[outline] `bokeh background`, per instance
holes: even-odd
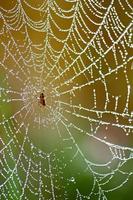
[[[88,199],[95,200],[118,200],[132,199],[133,147],[133,90],[132,31],[132,1],[108,0],[104,1],[100,0],[74,0],[37,0],[21,0],[4,1],[0,0],[0,199],[5,200],[33,199],[82,200]],[[39,97],[42,92],[45,94],[46,106],[39,105]]]

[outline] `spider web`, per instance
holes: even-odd
[[[133,83],[132,79],[133,69],[131,49],[132,49],[132,6],[130,0],[121,1],[119,0],[104,1],[92,0],[45,0],[32,1],[24,0],[7,1],[0,1],[0,122],[0,199],[4,200],[11,199],[62,199],[76,200],[95,199],[104,200],[111,199],[111,195],[123,188],[127,187],[129,181],[132,177],[133,171],[133,149],[132,145],[133,121]],[[46,102],[45,107],[39,105],[39,96],[43,91]]]

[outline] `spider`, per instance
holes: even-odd
[[[44,93],[41,93],[39,99],[39,104],[43,106],[46,106],[45,98],[44,97]]]

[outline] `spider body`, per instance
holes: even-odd
[[[41,93],[39,99],[39,101],[40,105],[45,106],[46,106],[45,97],[44,99],[44,95],[45,94]]]

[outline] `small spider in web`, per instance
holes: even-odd
[[[46,106],[45,98],[44,97],[44,93],[41,93],[39,99],[39,104],[43,106]]]

